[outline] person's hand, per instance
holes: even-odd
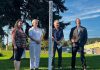
[[[76,41],[73,39],[71,39],[71,42],[74,43]]]
[[[17,46],[14,46],[14,50],[17,50]]]
[[[22,48],[26,48],[26,46],[22,46]]]
[[[52,35],[52,39],[54,42],[54,37]]]
[[[37,42],[35,43],[40,44],[40,41],[38,40],[35,41]]]
[[[58,46],[60,43],[60,41],[57,41]]]

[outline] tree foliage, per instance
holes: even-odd
[[[50,1],[46,0],[0,0],[0,31],[2,31],[1,35],[2,34],[4,34],[4,33],[1,27],[5,26],[6,25],[10,25],[10,27],[13,27],[15,23],[16,20],[20,18],[21,18],[22,14],[23,15],[25,20],[27,19],[31,20],[35,18],[38,19],[39,19],[40,23],[39,25],[46,30],[46,39],[48,35],[47,36],[49,25],[49,4],[48,2]],[[63,12],[67,10],[67,9],[64,5],[65,0],[53,0],[54,4],[53,2],[53,10],[54,8],[53,13],[53,20],[57,19],[61,19],[62,18],[59,14],[60,12],[64,13]],[[27,27],[29,30],[29,25],[27,24],[28,25]],[[64,28],[64,25],[63,26]]]

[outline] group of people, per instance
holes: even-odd
[[[70,33],[69,37],[72,47],[72,60],[71,64],[72,70],[75,70],[75,66],[76,54],[79,49],[80,51],[82,64],[83,70],[86,70],[86,60],[84,54],[84,45],[86,44],[87,38],[87,31],[85,27],[81,26],[81,22],[79,18],[77,18],[76,21],[76,26],[72,28]],[[32,27],[30,28],[28,34],[29,32],[30,43],[29,43],[30,59],[30,70],[38,70],[40,61],[41,46],[42,36],[42,31],[38,26],[38,21],[39,20],[36,19],[32,20]],[[23,22],[23,21],[19,19],[19,20],[16,21],[14,28],[12,31],[12,41],[14,49],[14,64],[15,70],[20,70],[21,57],[22,57],[23,52],[26,47],[26,42],[27,36],[23,30],[22,28]],[[55,68],[55,54],[57,49],[58,55],[58,68],[61,69],[62,67],[62,46],[60,45],[62,41],[64,38],[63,30],[60,26],[59,24],[59,20],[55,20],[54,23],[54,27],[52,33],[52,39],[54,43],[53,46],[52,67]]]

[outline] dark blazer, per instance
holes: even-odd
[[[85,45],[87,41],[87,37],[88,39],[87,34],[87,29],[85,27],[81,26],[80,27],[80,32],[78,33],[77,27],[73,27],[71,30],[69,38],[70,38],[70,42],[72,38],[73,39],[74,38],[76,42],[81,43],[79,44]]]
[[[59,41],[64,37],[63,30],[64,29],[59,28],[59,30],[57,30],[54,28],[52,32],[52,35],[55,39],[54,44],[55,45],[57,45],[56,41],[57,41]]]

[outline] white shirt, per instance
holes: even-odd
[[[34,39],[37,40],[41,40],[42,32],[43,31],[39,28],[36,28],[36,29],[33,27],[32,26],[29,30],[29,36]],[[31,43],[36,43],[36,42],[31,40]]]

